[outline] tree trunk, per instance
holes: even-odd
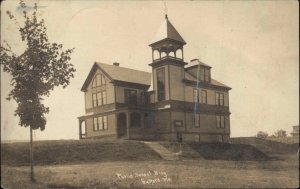
[[[35,181],[34,174],[34,166],[33,168],[34,163],[33,160],[34,162],[33,155],[33,139],[32,128],[30,125],[30,159],[31,175],[31,181],[33,182]]]

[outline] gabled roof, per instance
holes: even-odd
[[[155,36],[151,42],[150,46],[155,43],[156,43],[165,39],[170,39],[179,42],[183,44],[187,44],[175,28],[168,19],[167,15],[166,14],[166,18],[158,30]]]
[[[97,62],[95,62],[91,70],[88,75],[87,79],[85,81],[81,89],[81,91],[85,91],[92,79],[97,69],[100,69],[112,82],[117,81],[121,81],[138,84],[151,86],[151,73],[148,72],[131,69],[118,66],[111,65]]]

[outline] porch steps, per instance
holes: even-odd
[[[165,160],[171,161],[178,160],[179,160],[179,159],[178,155],[175,154],[171,152],[166,148],[157,142],[143,142],[146,144],[152,149],[156,152]]]

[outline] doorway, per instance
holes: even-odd
[[[127,136],[127,127],[126,123],[127,125],[126,114],[124,113],[119,113],[117,116],[117,134],[118,138],[120,138],[126,136]]]

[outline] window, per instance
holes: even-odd
[[[125,103],[128,104],[137,104],[137,90],[128,89],[124,89]]]
[[[193,101],[198,103],[199,102],[199,98],[198,89],[195,89],[194,87],[193,92]]]
[[[150,102],[150,97],[148,93],[143,91],[143,92],[140,93],[140,97],[139,102],[141,104],[149,104]]]
[[[97,101],[97,94],[92,94],[93,107],[96,107],[98,102]]]
[[[94,117],[93,120],[93,127],[94,131],[105,130],[109,129],[108,128],[107,116],[100,116],[98,117]]]
[[[201,81],[210,82],[210,69],[209,68],[201,67],[200,70],[200,79]]]
[[[210,71],[207,67],[205,70],[205,79],[203,79],[207,82],[211,81],[210,80]]]
[[[216,105],[223,106],[224,106],[224,93],[222,93],[216,92],[216,96],[215,94],[216,98],[215,100],[216,102],[215,101]]]
[[[101,106],[102,105],[107,104],[106,87],[106,82],[105,77],[101,74],[97,74],[94,78],[92,85],[93,91],[92,97],[93,107]]]
[[[107,130],[108,128],[107,120],[107,116],[103,116],[103,130]]]
[[[93,129],[94,131],[98,131],[99,130],[97,118],[98,117],[94,118],[93,119]]]
[[[201,90],[201,103],[203,103],[207,104],[207,91],[205,90]]]
[[[225,116],[216,116],[216,123],[217,121],[216,126],[218,128],[225,128]]]
[[[163,68],[159,68],[156,73],[157,75],[157,88],[158,92],[157,93],[158,97],[158,101],[166,100],[165,99],[165,69]]]
[[[200,80],[203,81],[204,81],[205,77],[205,70],[202,66],[200,69]]]
[[[97,74],[94,79],[92,85],[93,88],[105,85],[106,83],[105,77],[101,74]]]
[[[200,127],[200,115],[198,114],[194,114],[194,126],[196,127]]]

